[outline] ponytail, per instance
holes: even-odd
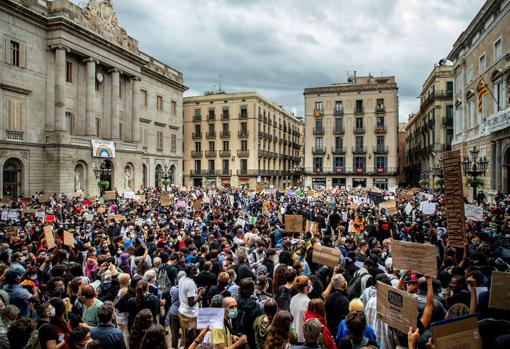
[[[142,302],[144,298],[144,295],[148,287],[148,285],[146,281],[142,279],[137,282],[136,289],[136,303],[138,304]]]

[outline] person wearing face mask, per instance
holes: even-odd
[[[25,263],[26,261],[26,256],[25,256],[20,252],[15,252],[12,256],[12,261],[13,261],[11,265],[10,270],[16,272],[20,277],[24,274],[26,273]]]
[[[59,341],[59,337],[55,328],[50,322],[51,318],[55,316],[56,312],[54,307],[48,302],[45,302],[40,305],[37,311],[39,318],[37,322],[37,327],[40,344],[42,349],[60,349],[64,347],[66,343],[62,340]]]
[[[46,289],[43,293],[41,297],[41,301],[45,302],[49,301],[51,298],[56,297],[61,298],[65,296],[65,290],[64,281],[62,277],[52,277],[47,284]]]
[[[292,328],[297,332],[298,338],[298,343],[304,343],[303,325],[305,320],[305,315],[308,308],[308,304],[310,301],[308,295],[313,289],[312,284],[307,276],[300,276],[295,279],[294,283],[294,287],[298,290],[299,293],[292,297],[290,303],[290,312],[293,317],[293,323]]]
[[[3,302],[2,304],[4,307],[1,311],[0,316],[0,335],[6,335],[8,331],[11,326],[17,319],[19,314],[19,310],[16,306],[12,305],[8,305],[4,306]]]
[[[232,297],[225,297],[223,301],[222,306],[225,311],[224,320],[224,324],[223,328],[219,329],[213,329],[211,336],[213,345],[215,349],[234,349],[239,347],[247,343],[247,336],[245,335],[238,337],[233,334],[233,326],[232,322],[238,317],[237,301]]]

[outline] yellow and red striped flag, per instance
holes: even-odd
[[[482,97],[486,94],[488,93],[488,88],[487,86],[481,78],[478,87],[478,95],[479,93],[478,102],[478,112],[481,113],[482,111]]]

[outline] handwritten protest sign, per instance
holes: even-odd
[[[421,211],[426,215],[434,215],[436,211],[436,203],[428,202],[422,202],[420,205]]]
[[[475,313],[464,317],[456,318],[446,321],[440,321],[431,325],[432,341],[436,349],[449,349],[453,348],[474,349],[482,349],[482,342],[478,327],[478,320]]]
[[[394,240],[391,247],[392,247],[393,269],[411,269],[414,271],[424,274],[428,274],[434,278],[437,274],[437,249],[435,245],[400,241]]]
[[[483,221],[483,208],[478,206],[474,205],[465,204],[464,207],[465,215],[466,219],[468,219],[472,221]]]
[[[397,212],[396,204],[395,200],[390,200],[388,201],[379,203],[379,208],[380,210],[385,209],[388,214],[396,214]]]
[[[116,192],[114,191],[106,191],[105,194],[105,200],[115,200],[116,198]]]
[[[68,246],[72,248],[74,248],[74,238],[73,233],[68,231],[64,231],[64,245]]]
[[[135,199],[134,197],[135,201],[136,201],[140,203],[145,203],[146,201],[145,195],[135,195]]]
[[[124,191],[123,197],[126,199],[134,199],[135,197],[135,193],[131,191],[126,191],[125,193]]]
[[[44,203],[48,202],[48,198],[47,195],[43,194],[40,194],[38,197],[39,204],[40,203]]]
[[[242,227],[244,229],[246,222],[247,221],[239,217],[238,219],[237,217],[236,225],[238,225]]]
[[[106,208],[104,207],[98,207],[97,209],[97,213],[100,213],[101,214],[105,212],[106,210]]]
[[[200,329],[208,327],[212,329],[222,329],[224,325],[224,308],[199,308],[197,315],[197,328]]]
[[[303,230],[303,216],[301,215],[285,215],[285,231],[290,232],[301,233]]]
[[[405,207],[405,209],[404,209],[406,214],[409,215],[412,211],[413,208],[411,204],[408,202]]]
[[[465,240],[465,226],[463,186],[461,172],[461,168],[460,151],[456,150],[457,151],[447,151],[443,152],[443,162],[445,207],[447,220],[449,242],[451,246],[462,248]]]
[[[35,213],[35,217],[38,218],[42,219],[43,221],[45,218],[45,211],[36,211]]]
[[[122,220],[126,220],[126,216],[122,214],[112,214],[108,216],[108,219],[112,219],[121,221]]]
[[[202,210],[201,201],[199,200],[194,200],[193,203],[193,209],[196,213],[196,211],[200,211]]]
[[[492,308],[506,310],[510,310],[510,273],[493,271],[489,299],[489,308]]]
[[[51,226],[47,225],[48,226],[44,226],[43,230],[48,248],[49,249],[56,247],[56,244],[53,233],[53,229]]]
[[[170,206],[170,198],[168,194],[164,194],[160,196],[160,205],[164,207],[169,206]]]
[[[396,288],[383,283],[379,282],[377,284],[377,318],[385,323],[389,326],[404,332],[409,331],[409,327],[416,328],[418,315],[417,300],[414,296]]]
[[[326,265],[334,269],[340,262],[340,250],[336,248],[332,248],[323,246],[318,246],[318,245],[314,247],[312,257],[312,261],[320,265]]]

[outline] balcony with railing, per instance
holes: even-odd
[[[374,131],[376,133],[386,133],[387,131],[386,125],[381,125],[383,126],[375,126]]]
[[[364,112],[364,107],[360,106],[362,107],[355,107],[354,112],[356,114],[363,114]]]
[[[220,134],[220,138],[229,138],[230,136],[230,131],[221,131]]]
[[[208,139],[212,139],[216,138],[216,132],[207,132],[206,137]]]
[[[195,115],[197,114],[193,115],[193,121],[198,122],[202,121],[202,115]]]
[[[367,152],[367,148],[364,146],[356,146],[352,147],[352,153],[355,154],[365,154]]]
[[[346,148],[344,147],[332,147],[332,151],[331,149],[332,154],[338,155],[341,154],[345,154],[346,152]]]
[[[23,132],[10,130],[6,130],[6,139],[7,141],[22,142],[23,140]]]
[[[359,127],[355,126],[354,125],[353,132],[357,134],[364,133],[365,133],[365,127],[363,126]]]
[[[314,127],[313,132],[314,135],[323,135],[324,133],[324,128],[322,127]]]
[[[354,169],[354,173],[358,174],[365,173],[366,173],[366,166],[363,166],[359,167],[355,167]]]
[[[208,114],[208,118],[207,116],[208,121],[214,121],[215,119],[215,114]]]
[[[218,174],[222,176],[231,176],[232,174],[232,170],[227,169],[223,169],[218,171],[219,172]]]
[[[214,157],[218,156],[217,155],[217,151],[215,150],[206,150],[205,152],[205,156],[209,158]]]
[[[225,110],[222,114],[222,115],[221,119],[224,120],[229,120],[229,112],[225,112]]]
[[[384,154],[388,153],[388,146],[382,146],[378,145],[380,146],[374,146],[373,149],[373,153],[376,154]]]
[[[317,155],[324,155],[325,153],[325,149],[322,147],[312,147],[312,154]]]
[[[208,177],[215,177],[218,173],[218,171],[210,169],[206,170],[204,170],[202,171],[202,175]]]
[[[324,111],[322,108],[320,109],[314,109],[314,114],[312,114],[316,117],[319,117],[323,115]]]
[[[375,112],[380,113],[384,113],[385,111],[385,105],[383,104],[377,104],[375,110]]]
[[[248,138],[249,133],[248,130],[241,130],[239,131],[238,132],[238,137],[241,138]],[[259,133],[259,139],[260,137],[260,131]]]
[[[240,157],[249,157],[249,150],[243,150],[239,149],[238,151],[237,149],[237,156]]]
[[[203,172],[202,170],[190,170],[190,176],[196,176],[194,177],[201,176],[203,175],[202,171]]]
[[[248,118],[248,114],[247,110],[242,110],[239,114],[239,118],[242,119],[246,119]]]
[[[219,151],[220,158],[221,157],[230,157],[231,155],[231,151],[229,150],[223,150]]]
[[[441,91],[435,91],[428,95],[423,101],[420,106],[420,112],[424,112],[427,107],[436,99],[453,99],[453,91],[443,90],[439,90]]]
[[[334,109],[334,116],[342,116],[344,115],[344,111],[343,108],[341,109]]]
[[[453,126],[453,116],[446,116],[442,118],[442,124],[445,126]]]
[[[202,137],[202,132],[193,132],[192,134],[192,138],[195,139],[201,139]]]
[[[343,134],[345,133],[345,129],[343,125],[338,126],[340,127],[335,126],[333,130],[333,133],[336,134]]]
[[[203,151],[191,151],[191,157],[194,158],[201,158],[203,155]]]

